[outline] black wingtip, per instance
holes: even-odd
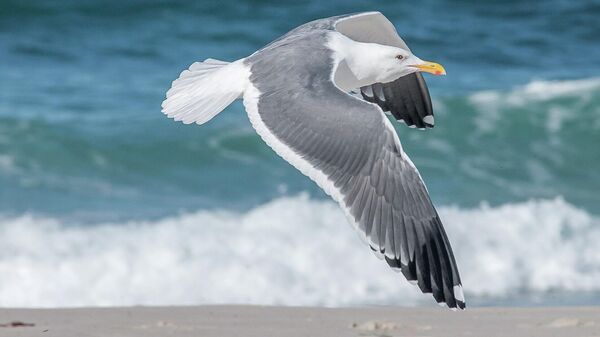
[[[440,289],[434,289],[431,291],[422,293],[431,293],[435,300],[440,306],[444,306],[449,308],[452,310],[466,310],[466,303],[464,297],[461,284],[453,287],[449,292],[447,288],[445,292]]]
[[[430,293],[437,303],[455,310],[464,310],[466,306],[462,285],[454,257],[439,217],[436,217],[427,222],[414,223],[410,221],[404,221],[405,229],[404,238],[414,243],[414,249],[409,249],[406,243],[407,250],[397,250],[393,256],[385,255],[385,259],[389,266],[397,270],[399,269],[409,282],[414,283],[424,293]],[[404,257],[405,262],[401,262]]]
[[[466,310],[466,303],[462,301],[455,299],[452,301],[445,302],[444,300],[438,301],[436,298],[436,301],[440,306],[444,306],[454,311],[458,311],[459,310],[461,311]]]
[[[434,117],[431,99],[427,86],[423,77],[420,73],[413,73],[408,75],[401,77],[392,82],[386,83],[376,83],[369,86],[362,87],[360,91],[364,100],[379,105],[383,111],[389,111],[397,121],[402,121],[409,127],[421,129],[434,128]]]
[[[439,304],[445,303],[447,307],[453,310],[466,310],[466,304],[462,288],[462,285],[455,285],[452,290],[452,291],[448,293],[446,298],[442,301],[438,301]]]

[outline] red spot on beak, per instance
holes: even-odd
[[[437,76],[446,74],[445,69],[440,64],[432,62],[424,61],[422,63],[412,66],[419,69],[419,71],[426,72]]]

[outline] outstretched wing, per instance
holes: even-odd
[[[403,151],[394,129],[379,107],[351,96],[338,89],[331,80],[332,67],[327,49],[319,55],[318,45],[304,45],[291,48],[281,47],[255,55],[246,61],[251,70],[250,83],[244,95],[244,104],[252,124],[262,139],[281,156],[314,181],[340,204],[348,218],[374,251],[383,256],[389,265],[402,271],[408,280],[417,282],[423,292],[432,293],[436,300],[453,308],[465,306],[459,274],[451,248],[438,215],[429,197],[425,186],[415,167]],[[301,48],[314,48],[315,53],[308,61]]]

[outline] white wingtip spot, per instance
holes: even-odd
[[[425,123],[430,125],[434,125],[434,117],[432,115],[428,115],[424,117],[423,118],[423,122],[425,122]]]
[[[456,299],[464,303],[465,301],[463,290],[461,285],[455,285],[453,288],[454,296]]]

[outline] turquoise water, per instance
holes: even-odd
[[[0,271],[30,257],[19,277],[0,279],[0,305],[90,305],[155,303],[171,304],[227,302],[340,305],[381,303],[388,285],[369,284],[367,275],[348,275],[363,281],[339,301],[334,279],[323,276],[320,293],[298,281],[318,274],[319,266],[302,273],[304,263],[283,272],[294,276],[274,282],[279,290],[296,281],[300,300],[263,296],[252,283],[235,298],[215,290],[213,297],[152,296],[165,291],[147,291],[130,298],[114,289],[106,298],[76,296],[83,283],[68,283],[68,272],[50,289],[34,280],[46,276],[33,272],[54,265],[60,256],[67,269],[90,278],[95,274],[74,262],[83,259],[77,242],[49,253],[54,259],[42,260],[30,251],[43,252],[64,242],[60,234],[75,230],[83,241],[92,240],[98,228],[109,227],[123,235],[151,232],[168,223],[176,233],[188,221],[212,230],[188,238],[190,244],[221,237],[212,217],[225,213],[224,228],[238,221],[253,228],[264,218],[287,220],[288,230],[304,233],[313,226],[295,219],[320,210],[323,215],[314,220],[332,233],[338,230],[329,222],[343,222],[325,196],[312,182],[275,155],[253,131],[239,101],[203,127],[178,124],[160,114],[160,104],[169,85],[188,64],[210,57],[229,61],[244,57],[294,27],[312,19],[365,10],[380,10],[390,19],[417,56],[442,63],[448,72],[446,78],[426,77],[434,102],[436,128],[424,132],[394,123],[404,146],[423,176],[435,203],[447,217],[446,223],[458,257],[467,293],[480,305],[508,304],[555,303],[547,294],[581,302],[572,292],[586,290],[585,302],[600,304],[600,259],[593,238],[600,237],[600,150],[600,4],[596,1],[463,1],[408,2],[312,1],[296,4],[272,1],[171,2],[111,1],[0,1],[0,227],[9,250],[0,253]],[[486,254],[511,261],[505,272],[508,279],[521,275],[518,281],[469,288],[469,279],[473,285],[495,273],[486,269],[491,262],[482,258]],[[188,292],[211,265],[201,270],[190,268],[203,259],[217,259],[217,253],[206,251],[181,265],[181,278],[190,278]],[[537,244],[525,241],[507,246],[498,227],[524,234],[548,239]],[[386,303],[408,305],[423,300],[409,289],[394,294]],[[26,298],[13,297],[25,277],[40,291]],[[59,233],[48,243],[14,239],[19,228],[34,237]],[[537,274],[543,254],[551,254],[558,265],[548,273]],[[150,239],[139,253],[124,257],[133,266],[156,246]],[[451,235],[472,235],[472,241],[489,235],[490,245],[477,246]],[[115,285],[147,272],[125,268],[130,272],[114,278]],[[261,269],[267,274],[285,265],[286,261],[271,260]],[[117,243],[96,248],[107,254],[126,247]],[[231,266],[257,263],[241,253]],[[67,299],[53,301],[48,294],[53,289]],[[293,219],[271,206],[285,204]],[[109,270],[113,259],[107,256],[99,270]],[[527,255],[540,257],[538,264],[520,260]],[[533,252],[511,253],[526,244]],[[469,223],[482,232],[467,231],[462,224]],[[349,252],[361,244],[351,236]],[[585,234],[588,241],[572,241]],[[246,241],[258,240],[249,234]]]

